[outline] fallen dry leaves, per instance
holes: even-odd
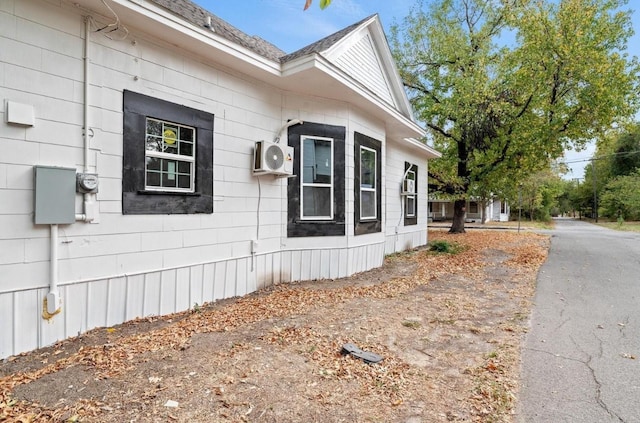
[[[522,319],[526,316],[537,270],[547,257],[548,241],[546,237],[529,233],[520,234],[492,230],[453,235],[439,231],[429,232],[430,240],[440,239],[461,245],[463,251],[455,255],[437,255],[421,250],[397,254],[387,258],[387,264],[406,261],[418,264],[415,273],[378,283],[351,285],[347,280],[338,287],[324,288],[320,285],[283,284],[264,291],[218,305],[199,306],[199,310],[163,317],[167,325],[147,332],[121,335],[110,327],[108,334],[114,341],[99,345],[84,345],[70,355],[44,363],[41,367],[12,373],[0,379],[0,421],[33,422],[58,421],[97,421],[103,414],[114,410],[114,406],[97,400],[83,400],[53,408],[14,398],[12,393],[16,388],[73,366],[83,366],[93,370],[95,379],[124,378],[150,354],[187,350],[195,334],[230,333],[269,320],[275,323],[256,338],[267,345],[290,351],[313,365],[318,382],[354,381],[361,398],[373,397],[382,401],[380,407],[400,407],[413,399],[420,398],[427,384],[436,392],[444,386],[438,377],[424,374],[415,364],[407,362],[389,345],[373,340],[359,342],[360,348],[378,353],[386,357],[380,365],[370,365],[339,353],[342,344],[352,341],[347,335],[310,324],[292,325],[278,320],[328,310],[362,299],[381,302],[412,296],[420,286],[428,286],[431,282],[456,278],[465,281],[461,288],[446,292],[445,296],[427,293],[425,298],[437,305],[427,322],[412,321],[402,326],[417,332],[431,328],[445,336],[454,336],[445,332],[453,327],[475,335],[492,336],[496,329],[474,320],[479,308],[475,292],[485,293],[488,272],[495,264],[486,258],[504,255],[503,264],[511,268],[510,285],[502,292],[522,308]],[[506,319],[497,326],[499,331],[516,337],[497,340],[494,350],[482,356],[479,363],[464,370],[473,379],[474,387],[466,399],[473,404],[473,420],[484,421],[491,415],[491,421],[510,421],[517,389],[519,350],[519,337],[525,330],[522,321]],[[217,418],[244,422],[254,409],[245,401],[237,401],[246,412],[234,414],[233,402],[225,400]],[[222,362],[257,347],[249,342],[236,344],[233,350],[213,352],[211,360]],[[326,407],[346,399],[314,392],[314,399]],[[456,353],[452,351],[436,357],[437,353],[425,352],[427,356],[440,359],[440,366]],[[155,398],[161,388],[144,391],[145,396]],[[446,412],[446,420],[457,420],[457,413]],[[225,390],[216,386],[213,393],[222,398]],[[172,413],[168,418],[181,419]]]

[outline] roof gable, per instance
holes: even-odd
[[[305,56],[316,54],[323,57],[355,81],[389,105],[398,110],[408,119],[412,119],[411,109],[379,18],[377,14],[368,17],[346,28],[280,59],[283,65]]]
[[[368,31],[362,31],[356,36],[350,37],[341,44],[341,48],[331,54],[328,58],[333,63],[363,85],[368,87],[379,97],[393,106],[397,106],[396,102],[393,97],[392,91],[384,68],[371,35]]]

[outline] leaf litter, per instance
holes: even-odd
[[[0,421],[33,422],[64,421],[203,421],[281,421],[471,421],[512,422],[517,396],[521,337],[526,331],[537,271],[546,258],[549,243],[547,236],[492,230],[453,235],[440,231],[429,231],[429,239],[454,242],[465,247],[456,255],[436,255],[420,249],[388,256],[383,266],[348,278],[280,284],[247,296],[194,307],[192,311],[167,316],[138,319],[113,328],[97,329],[54,346],[13,357],[0,366]],[[381,363],[369,364],[339,352],[346,342],[385,357]],[[52,393],[51,382],[64,388]]]

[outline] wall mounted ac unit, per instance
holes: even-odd
[[[283,176],[288,176],[293,174],[293,166],[294,148],[286,145],[267,141],[259,141],[255,143],[254,156],[254,162],[253,173],[257,175],[264,174],[271,174]]]
[[[415,189],[415,180],[407,179],[403,180],[401,195],[414,195],[416,190]]]

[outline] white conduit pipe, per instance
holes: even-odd
[[[51,316],[59,312],[61,303],[60,296],[58,290],[58,224],[51,224],[50,227],[50,281],[49,292],[46,297],[47,303],[47,307],[46,312]]]
[[[89,114],[90,66],[90,45],[91,23],[91,17],[86,15],[85,22],[84,58],[83,59],[84,63],[83,100],[83,144],[84,151],[83,158],[84,162],[83,167],[83,172],[88,174],[89,170],[90,145]],[[88,222],[93,220],[93,216],[88,216],[87,212],[91,201],[91,194],[85,193],[83,196],[83,213],[74,215],[76,220]]]
[[[49,292],[46,297],[46,309],[43,314],[45,318],[49,318],[61,311],[61,300],[58,288],[58,225],[53,223],[50,227],[50,273]],[[84,61],[84,77],[83,132],[83,137],[84,159],[83,170],[85,173],[89,172],[89,143],[90,139],[89,130],[89,91],[90,87],[89,80],[91,19],[88,15],[85,19]],[[83,214],[75,214],[75,220],[88,222],[94,220],[93,216],[88,216],[87,213],[91,199],[90,194],[85,193],[83,200]]]
[[[89,172],[89,128],[88,124],[89,118],[89,92],[90,86],[89,82],[90,62],[90,45],[91,23],[91,19],[88,15],[85,19],[85,35],[84,58],[84,104],[83,120],[84,130],[84,172]]]

